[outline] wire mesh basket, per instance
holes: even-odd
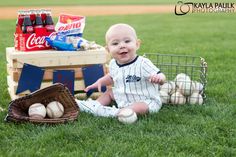
[[[163,104],[202,104],[205,102],[206,98],[207,73],[207,63],[204,58],[195,56],[187,55],[164,54],[154,53],[145,53],[144,56],[150,59],[166,76],[167,80],[160,88],[160,94]]]

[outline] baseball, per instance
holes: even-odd
[[[61,118],[59,117],[63,116],[64,112],[64,108],[62,104],[60,102],[56,101],[53,101],[49,103],[46,108],[47,116],[51,118]]]
[[[191,80],[189,76],[187,74],[183,73],[179,73],[179,75],[178,73],[175,79],[176,82],[180,80]]]
[[[195,84],[191,81],[184,81],[180,83],[179,82],[179,86],[178,84],[180,92],[185,96],[190,96],[193,92],[195,88]]]
[[[35,103],[33,104],[29,107],[28,112],[29,117],[40,119],[43,119],[46,115],[46,109],[44,105],[40,103]]]
[[[189,76],[183,73],[179,73],[181,74],[178,74],[174,80],[176,84],[177,87],[180,87],[182,83],[186,82],[190,82],[191,80]]]
[[[173,88],[171,83],[169,82],[164,83],[162,86],[161,84],[160,90],[165,92],[169,94],[171,93]]]
[[[162,91],[161,89],[160,93],[160,97],[163,104],[168,104],[170,100],[170,97],[168,93],[165,92],[167,91]]]
[[[178,92],[173,93],[171,96],[171,100],[170,100],[172,104],[180,104],[178,105],[182,104],[185,104],[186,103],[186,99],[181,93],[177,91]]]
[[[169,81],[170,85],[171,83],[172,90],[169,94],[171,95],[172,94],[176,91],[176,85],[174,81]]]
[[[118,114],[118,120],[123,123],[127,124],[131,124],[137,121],[137,116],[136,114],[132,109],[128,108],[123,108],[125,109],[121,109],[121,110]]]
[[[194,81],[195,87],[194,92],[201,93],[202,93],[203,89],[203,84],[197,81]]]
[[[190,104],[195,104],[202,105],[203,103],[203,99],[202,95],[198,94],[200,93],[194,92],[191,96],[187,98],[187,102]]]

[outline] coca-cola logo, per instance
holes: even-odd
[[[46,42],[45,37],[46,36],[36,36],[36,33],[32,33],[28,38],[26,42],[26,48],[28,49],[39,48],[50,47],[50,45]],[[54,33],[54,32],[50,34],[49,37],[53,35]]]
[[[26,28],[26,32],[29,33],[33,33],[34,30],[32,26],[27,26]]]

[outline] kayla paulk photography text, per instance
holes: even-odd
[[[188,13],[231,13],[235,12],[235,3],[201,3],[186,2],[178,1],[176,5],[175,6],[175,14],[178,15],[184,15]]]

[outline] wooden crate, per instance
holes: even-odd
[[[12,47],[8,47],[7,49],[6,47],[6,58],[8,63],[10,67],[15,68],[22,68],[24,63],[25,63],[41,67],[54,67],[73,66],[80,65],[99,64],[106,64],[110,57],[104,48],[99,49],[95,50],[83,51],[66,51],[46,50],[29,52],[17,51]]]
[[[44,68],[45,72],[44,71],[43,81],[41,84],[41,89],[52,85],[53,75],[53,70],[74,70],[75,74],[74,91],[81,91],[85,88],[82,71],[82,68],[94,64],[102,64],[105,74],[109,71],[106,64],[110,61],[110,57],[105,48],[97,49],[99,50],[79,51],[65,51],[47,50],[28,52],[17,51],[12,47],[6,48],[6,53],[7,65],[6,65],[8,76],[7,75],[8,90],[12,100],[26,95],[30,93],[30,91],[25,91],[19,94],[15,94],[18,87],[18,83],[24,63],[25,63]]]

